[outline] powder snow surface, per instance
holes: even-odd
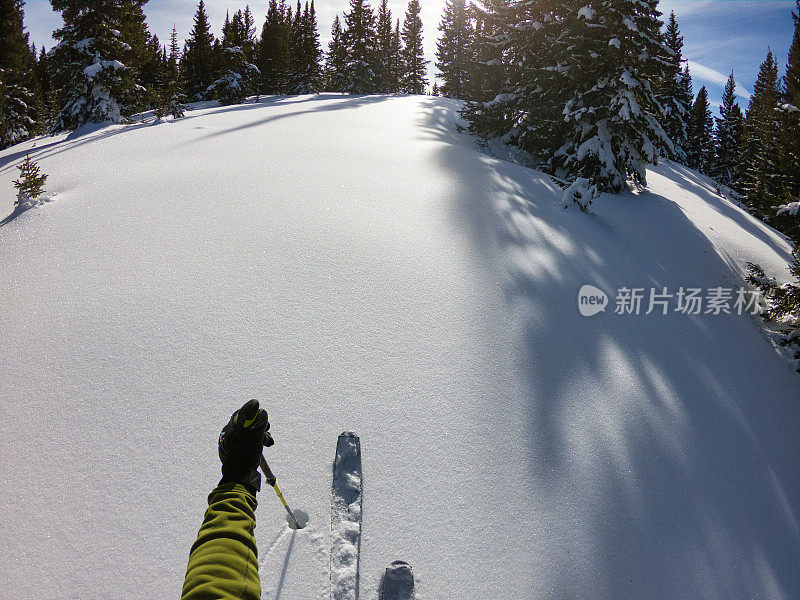
[[[329,598],[331,465],[338,433],[352,429],[362,438],[364,482],[360,597],[375,600],[382,570],[397,558],[412,564],[422,600],[489,598],[796,598],[798,594],[800,480],[798,435],[800,378],[773,349],[755,317],[735,315],[615,315],[612,307],[589,318],[579,315],[576,293],[586,283],[612,294],[621,287],[736,287],[748,259],[785,280],[790,247],[783,238],[715,194],[708,180],[668,162],[650,171],[648,191],[594,199],[593,215],[562,207],[561,190],[535,171],[480,153],[470,137],[455,132],[458,103],[434,97],[327,97],[265,98],[260,103],[195,110],[177,122],[112,126],[74,138],[40,138],[30,157],[39,161],[57,200],[24,213],[0,229],[0,596],[3,600],[176,598],[180,593],[187,557],[218,474],[217,435],[232,411],[254,396],[269,410],[275,444],[266,455],[289,504],[310,513],[308,528],[290,532],[280,503],[268,487],[260,493],[257,536],[264,599]],[[1,208],[11,213],[16,169],[32,142],[0,152]]]

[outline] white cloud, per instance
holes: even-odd
[[[688,64],[691,76],[698,79],[722,86],[726,84],[729,76],[721,73],[711,68],[694,61],[688,60]],[[737,83],[735,90],[736,95],[744,99],[749,100],[752,94],[741,85]]]

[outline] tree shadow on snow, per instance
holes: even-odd
[[[527,415],[529,487],[542,501],[542,521],[532,525],[531,539],[547,539],[548,556],[530,557],[547,579],[518,583],[520,589],[542,597],[704,597],[795,596],[800,544],[797,515],[800,497],[796,425],[800,420],[800,386],[795,375],[772,350],[753,317],[733,315],[614,315],[613,293],[621,287],[679,287],[736,286],[729,269],[703,233],[669,199],[647,191],[597,199],[595,215],[564,208],[557,188],[544,174],[507,162],[464,151],[464,145],[474,148],[474,139],[454,131],[458,101],[439,100],[426,106],[420,120],[425,138],[442,142],[436,158],[458,185],[451,212],[480,260],[503,287],[507,305],[521,329],[516,367],[527,385],[524,399],[511,389],[477,407],[483,419],[523,403]],[[578,289],[591,283],[611,294],[609,310],[587,319],[577,312]],[[639,231],[628,223],[661,223],[660,227]],[[751,223],[740,224],[769,244]],[[711,193],[690,189],[714,205]],[[675,246],[676,230],[685,244]]]
[[[36,209],[53,200],[57,197],[57,194],[45,194],[32,203],[27,204],[21,208],[18,204],[12,212],[0,221],[0,228],[10,223],[22,214],[32,209]]]
[[[242,125],[211,133],[191,141],[198,142],[261,126],[268,123],[287,118],[314,113],[343,110],[381,102],[394,97],[390,95],[355,95],[323,94],[325,95],[303,97],[292,102],[276,102],[272,104],[296,104],[300,102],[316,102],[315,106],[306,110],[294,110],[285,113],[271,114],[263,119],[246,123]],[[236,107],[225,107],[231,110],[248,110],[248,106],[244,105],[240,108]],[[259,108],[259,104],[254,104],[252,108]],[[281,100],[288,97],[277,97]]]
[[[0,221],[0,228],[11,222],[24,212],[28,210],[28,207],[24,208],[15,207],[15,209],[8,215]]]
[[[18,161],[23,160],[27,154],[35,161],[50,157],[86,144],[95,142],[132,131],[140,128],[152,126],[154,122],[150,120],[136,120],[119,126],[105,125],[97,129],[85,133],[77,132],[72,132],[65,138],[41,144],[48,136],[36,139],[37,145],[32,148],[26,148],[0,157],[0,173],[14,167]],[[190,109],[185,116],[172,122],[179,123],[210,115],[247,110],[260,109],[267,107],[311,101],[317,97],[313,96],[263,96],[256,101],[252,100],[242,104],[205,108]],[[325,98],[329,97],[338,98],[347,96],[332,96],[325,94]]]
[[[14,152],[0,158],[0,173],[15,167],[16,162],[24,159],[26,155],[30,155],[32,161],[37,161],[57,155],[68,150],[126,133],[136,129],[151,126],[150,122],[136,122],[122,125],[108,125],[88,133],[75,135],[75,131],[64,139],[27,149]]]

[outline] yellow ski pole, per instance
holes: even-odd
[[[262,454],[260,461],[260,466],[263,473],[268,484],[273,487],[287,512],[295,529],[300,529],[301,527],[293,512],[284,498],[277,484],[275,477]]]

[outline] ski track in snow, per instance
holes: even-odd
[[[309,528],[289,533],[283,509],[269,489],[261,491],[257,515],[263,597],[278,600],[329,599],[331,452],[341,430],[358,431],[367,460],[361,541],[361,598],[375,600],[382,571],[396,558],[412,564],[421,599],[634,598],[796,598],[798,594],[800,479],[798,435],[800,379],[771,347],[756,318],[736,315],[615,315],[611,309],[587,319],[577,311],[577,290],[586,283],[612,293],[621,287],[739,286],[746,260],[785,280],[791,250],[785,239],[720,197],[707,179],[669,161],[649,170],[647,190],[596,199],[591,216],[563,207],[560,189],[535,171],[479,152],[471,138],[454,132],[459,103],[441,98],[322,95],[193,110],[178,122],[101,127],[71,137],[39,138],[30,154],[49,176],[46,189],[59,199],[18,215],[0,228],[0,594],[1,600],[170,598],[180,594],[188,554],[220,470],[215,443],[221,427],[246,398],[258,397],[269,412],[276,445],[266,453],[289,504],[310,514]],[[0,208],[11,214],[16,166],[33,144],[29,142],[0,151]]]

